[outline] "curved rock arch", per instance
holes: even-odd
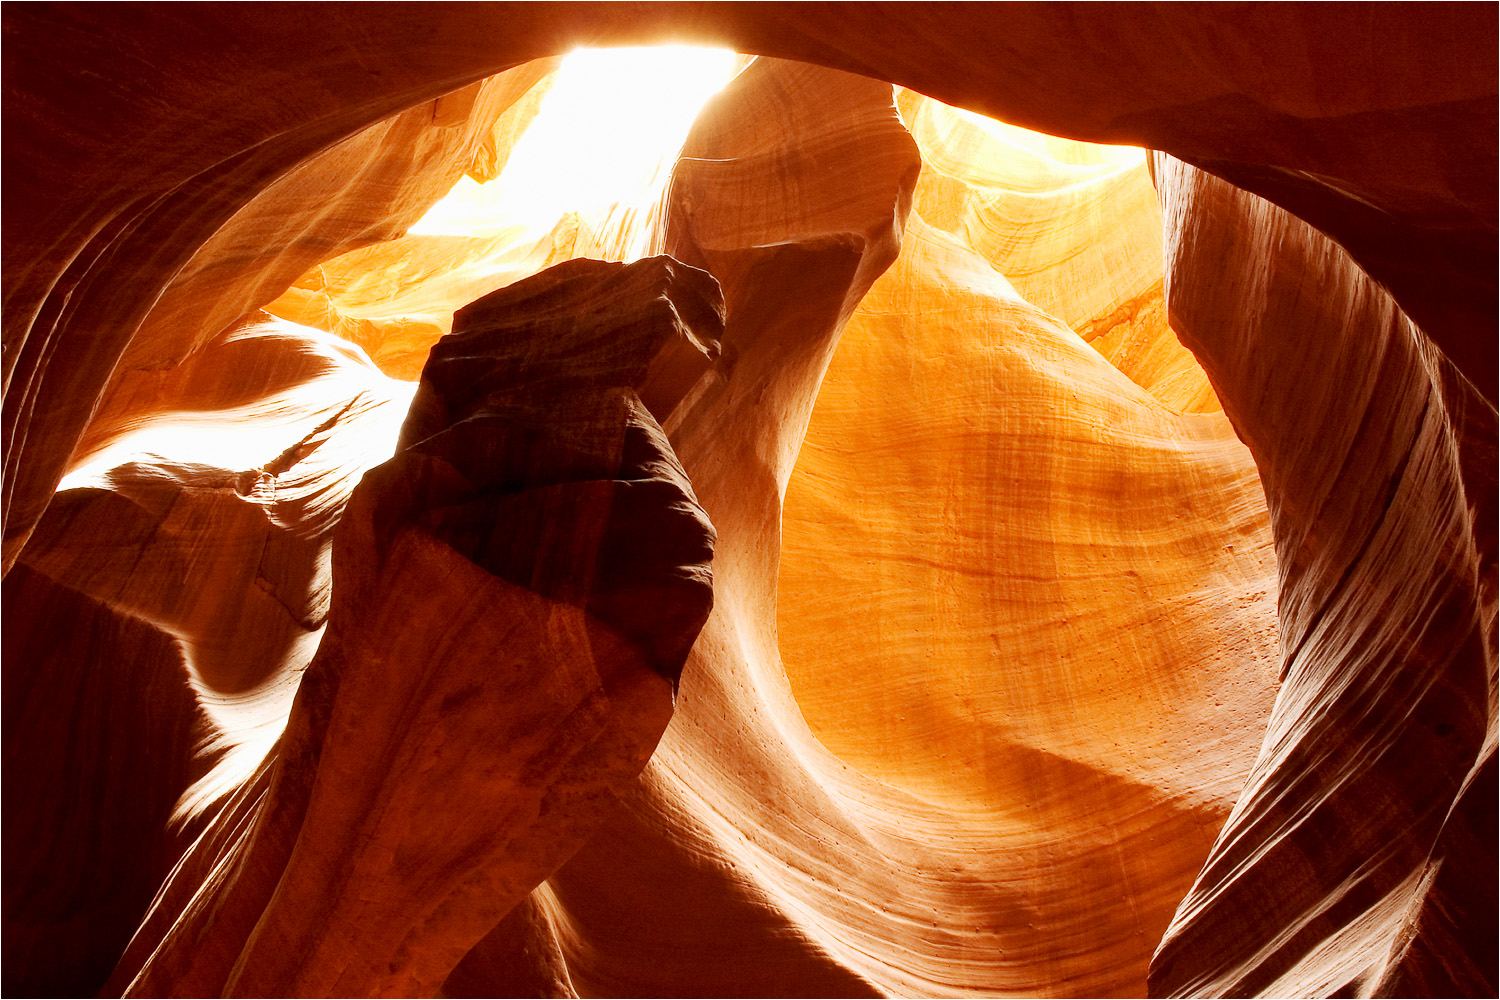
[[[1493,9],[1433,16],[1402,9],[1377,14],[1291,8],[1214,10],[1025,7],[993,12],[942,5],[861,8],[857,26],[846,9],[806,5],[631,4],[348,8],[313,4],[271,15],[232,8],[91,10],[59,8],[8,16],[6,135],[12,142],[6,200],[6,558],[8,567],[43,509],[119,356],[158,296],[191,256],[244,201],[312,155],[374,122],[519,63],[585,42],[642,43],[683,37],[860,72],[1028,126],[1096,141],[1131,142],[1163,150],[1295,211],[1343,245],[1491,400],[1495,342],[1471,331],[1491,329],[1494,294],[1494,51],[1473,41],[1493,37]],[[1493,663],[1493,537],[1479,524],[1493,505],[1493,480],[1471,480],[1482,459],[1463,458],[1447,468],[1468,498],[1478,550],[1472,594],[1479,661]],[[1446,446],[1474,437],[1493,446],[1493,418],[1462,384],[1437,375],[1430,390],[1447,401]],[[290,74],[277,63],[290,44],[316,38],[317,48]],[[1275,450],[1275,428],[1256,428],[1242,407],[1241,432]],[[1265,52],[1290,53],[1289,38],[1308,49],[1267,65]],[[1106,50],[1136,53],[1138,62],[1096,60]],[[72,40],[76,61],[55,58],[57,40]],[[1349,46],[1350,32],[1365,32],[1370,46]],[[1167,38],[1167,53],[1138,54]],[[945,38],[952,47],[917,51]]]
[[[916,5],[825,8],[800,4],[668,4],[299,6],[267,12],[232,7],[40,9],[8,16],[6,133],[11,145],[5,200],[6,566],[40,514],[116,360],[156,297],[195,249],[253,194],[306,158],[374,122],[515,65],[584,44],[636,44],[685,39],[830,66],[885,79],[962,107],[1071,138],[1154,147],[1200,165],[1303,215],[1347,247],[1493,401],[1495,341],[1474,334],[1493,311],[1495,194],[1484,152],[1494,131],[1495,52],[1475,40],[1493,36],[1493,9],[1449,8],[1441,18],[1415,8],[1223,8]]]

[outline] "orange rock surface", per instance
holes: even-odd
[[[1167,213],[1169,311],[1184,340],[1200,357],[1253,453],[1270,503],[1280,577],[1282,683],[1260,755],[1203,873],[1181,906],[1153,964],[1154,991],[1172,995],[1327,995],[1342,989],[1440,994],[1473,992],[1492,974],[1482,953],[1443,940],[1437,968],[1414,969],[1429,942],[1408,953],[1413,936],[1484,935],[1493,915],[1494,838],[1477,827],[1478,798],[1495,792],[1495,411],[1346,254],[1300,220],[1191,167],[1158,156],[1157,175]],[[1337,388],[1311,376],[1327,369],[1348,373]],[[1268,918],[1284,930],[1272,937],[1251,926]],[[1488,842],[1465,857],[1464,838]],[[1270,325],[1284,335],[1274,340],[1259,332]]]
[[[1495,9],[1467,6],[704,5],[670,4],[52,6],[5,11],[5,988],[20,995],[1493,995],[1496,985]],[[570,162],[638,171],[603,195],[538,151],[579,81],[561,55],[578,43],[714,42],[760,56],[695,55],[725,88],[694,117],[686,76],[640,91],[650,63],[609,62],[619,93]],[[655,152],[625,154],[627,138],[667,118]]]
[[[713,535],[651,412],[666,418],[716,354],[723,307],[712,279],[663,257],[628,266],[580,259],[468,305],[427,363],[393,458],[364,475],[333,535],[333,593],[326,634],[299,681],[285,731],[251,777],[233,792],[168,879],[113,976],[126,995],[408,995],[433,993],[471,946],[586,839],[648,758],[671,712],[672,686],[712,601],[708,565]]]

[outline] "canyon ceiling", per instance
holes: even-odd
[[[4,12],[4,979],[12,994],[179,996],[1492,996],[1496,993],[1497,6],[1490,4],[181,4],[8,4]],[[717,45],[726,78],[635,202],[478,226],[476,204],[442,199],[507,179],[577,46]],[[509,205],[536,210],[545,166]]]

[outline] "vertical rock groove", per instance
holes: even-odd
[[[639,389],[665,417],[715,357],[723,307],[712,278],[663,257],[626,265],[579,259],[468,305],[429,361],[393,458],[364,475],[333,535],[333,594],[326,634],[300,682],[285,732],[252,779],[239,788],[167,881],[114,976],[127,995],[421,995],[433,993],[474,943],[586,840],[622,787],[645,763],[670,715],[675,678],[709,608],[712,531]]]
[[[1496,988],[1496,130],[1500,65],[1495,5],[665,4],[10,5],[5,11],[4,444],[5,990],[21,995],[1494,995]],[[592,218],[559,200],[557,223],[424,229],[444,192],[502,179],[576,45],[730,45],[712,59],[741,68],[643,190]]]
[[[1494,756],[1494,492],[1471,493],[1477,465],[1494,462],[1495,411],[1431,346],[1390,298],[1320,233],[1275,206],[1180,162],[1158,156],[1156,174],[1167,216],[1168,304],[1173,324],[1200,359],[1259,465],[1279,552],[1283,681],[1261,755],[1205,869],[1179,910],[1153,964],[1153,990],[1168,995],[1328,995],[1337,991],[1421,990],[1401,977],[1409,924],[1421,928],[1432,879],[1445,860],[1438,835],[1471,781]],[[1315,376],[1330,369],[1347,373],[1337,386]]]

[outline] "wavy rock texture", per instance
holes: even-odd
[[[232,327],[197,358],[163,377],[159,390],[164,413],[142,420],[136,431],[72,476],[42,522],[26,562],[60,583],[159,629],[178,643],[184,664],[217,727],[246,754],[263,753],[283,726],[298,675],[318,647],[330,600],[328,542],[350,493],[364,472],[388,457],[412,388],[381,376],[357,347],[263,316]]]
[[[1495,9],[1465,4],[1434,11],[1405,7],[1098,8],[1091,5],[882,8],[879,17],[812,5],[700,8],[670,3],[641,7],[610,5],[327,6],[130,9],[29,8],[7,17],[6,119],[14,169],[5,199],[5,567],[10,567],[61,479],[115,368],[159,294],[236,212],[304,160],[376,122],[526,61],[584,43],[639,43],[669,37],[818,62],[890,80],[954,104],[1051,133],[1166,150],[1207,167],[1315,221],[1378,279],[1492,402],[1495,398],[1496,340],[1488,335],[1495,297],[1495,196],[1492,144],[1496,115]],[[299,51],[298,73],[285,69],[288,50]]]
[[[715,993],[1124,995],[1150,987],[1160,992],[1494,994],[1494,477],[1495,15],[1493,7],[890,6],[308,5],[27,7],[6,11],[5,453],[6,989],[96,991],[164,878],[169,883],[114,981],[142,992]],[[645,373],[640,402],[607,393],[588,411],[641,443],[673,517],[705,537],[686,484],[718,527],[713,612],[688,660],[676,718],[621,811],[603,810],[667,722],[671,682],[653,667],[680,655],[691,614],[623,638],[592,615],[503,579],[529,555],[486,536],[508,487],[474,472],[485,500],[383,535],[456,481],[405,508],[394,468],[427,478],[487,454],[464,435],[509,418],[461,419],[434,454],[408,450],[368,484],[401,502],[346,508],[355,481],[389,457],[411,391],[379,373],[415,377],[451,308],[582,248],[610,257],[648,236],[721,282],[729,310],[722,353],[691,337]],[[461,175],[494,177],[547,86],[549,67],[519,65],[582,41],[644,42],[671,34],[839,66],[1053,133],[1160,148],[1298,213],[1308,224],[1167,158],[1155,161],[1171,233],[1167,259],[1135,248],[1157,213],[1139,165],[973,120],[907,91],[902,132],[884,84],[765,60],[699,122],[666,212],[496,247],[512,268],[475,284],[427,237],[394,241],[407,269],[361,276],[398,236]],[[487,780],[393,721],[377,735],[322,728],[339,703],[384,719],[409,675],[356,669],[395,648],[414,664],[436,655],[406,623],[474,602],[572,624],[538,640],[568,663],[603,657],[621,672],[516,686],[512,705],[413,700],[415,716],[492,733],[524,698],[546,722],[516,730],[508,764],[583,733],[558,718],[585,691],[610,690],[616,728],[574,786],[541,777],[491,829],[524,831],[474,895],[416,927],[406,922],[453,888],[455,838],[423,825],[455,808],[431,788]],[[1278,559],[1285,680],[1243,799],[1235,791],[1261,739],[1272,687],[1269,558],[1249,464],[1165,322],[1167,302],[1265,480]],[[330,588],[328,550],[336,529],[348,554],[387,546],[389,573]],[[608,550],[703,596],[692,557],[635,543]],[[499,627],[487,617],[435,675],[458,684]],[[620,622],[670,608],[650,589],[592,611]],[[431,784],[377,764],[386,751],[451,775]],[[547,419],[537,436],[541,467],[574,425]],[[290,700],[315,648],[324,656],[284,737]],[[548,788],[578,808],[528,827]],[[892,454],[887,441],[935,439],[959,445]],[[471,559],[413,539],[448,530]],[[346,774],[316,785],[312,746]],[[361,829],[374,853],[341,849]]]
[[[643,766],[670,714],[675,677],[708,609],[712,531],[646,405],[671,413],[685,384],[710,367],[722,318],[718,289],[708,277],[659,257],[632,266],[576,261],[469,305],[429,361],[394,458],[364,475],[332,537],[334,584],[326,632],[300,683],[285,732],[251,778],[238,787],[168,879],[115,973],[114,986],[129,995],[431,995],[474,943],[589,836],[621,786]]]
[[[952,234],[1004,275],[1021,298],[1067,324],[1112,364],[1173,409],[1209,413],[1221,408],[1201,369],[1167,324],[1162,288],[1161,215],[1142,150],[1128,147],[1103,147],[1039,134],[973,115],[907,91],[901,95],[902,111],[923,154],[924,172],[917,197],[924,220]]]
[[[823,746],[883,786],[863,790],[864,807],[932,850],[892,907],[929,930],[870,949],[911,976],[897,993],[1005,995],[1140,995],[1150,954],[1235,799],[1257,750],[1275,688],[1275,565],[1256,468],[1222,416],[1178,415],[1132,384],[1066,327],[1026,302],[971,249],[913,219],[899,262],[873,288],[844,334],[787,493],[778,602],[780,645],[800,710]],[[917,826],[905,797],[927,805]]]
[[[452,312],[471,300],[562,260],[580,257],[625,261],[660,251],[664,194],[681,141],[714,81],[695,78],[706,70],[717,70],[727,82],[738,56],[698,49],[687,58],[669,47],[659,61],[678,70],[674,81],[645,65],[634,50],[593,50],[574,54],[495,120],[489,145],[503,152],[483,174],[475,166],[409,234],[320,262],[265,308],[275,315],[334,333],[365,347],[382,370],[397,378],[416,379],[434,340],[451,328]],[[609,72],[610,84],[600,85],[599,73]]]
[[[99,407],[75,453],[74,462],[84,460],[139,421],[161,411],[162,376],[193,358],[225,327],[282,295],[288,284],[310,268],[355,247],[386,242],[400,236],[469,169],[489,170],[499,157],[495,129],[522,100],[550,67],[542,60],[499,75],[392,117],[310,158],[257,193],[205,242],[172,278],[119,361]],[[414,380],[421,365],[406,376]]]
[[[161,401],[169,416],[146,420],[57,495],[18,571],[5,579],[8,641],[6,685],[17,684],[26,719],[7,731],[7,769],[18,780],[8,791],[7,860],[27,859],[26,873],[6,888],[6,952],[13,982],[40,992],[95,993],[105,981],[159,886],[221,800],[253,773],[286,724],[298,679],[319,645],[330,603],[329,537],[356,482],[367,469],[388,458],[411,394],[410,387],[382,377],[358,350],[315,332],[262,317],[231,328],[198,357],[161,380]],[[27,887],[41,873],[76,873],[93,884],[72,896]],[[73,718],[74,705],[97,705],[87,740],[55,720]],[[18,960],[17,941],[30,941],[46,961]],[[65,828],[108,836],[108,852]],[[65,803],[72,794],[84,795],[92,811],[81,814]],[[76,977],[72,991],[56,976]]]
[[[1260,757],[1206,868],[1180,909],[1152,966],[1153,992],[1169,995],[1386,995],[1390,992],[1478,995],[1495,979],[1494,850],[1481,858],[1455,853],[1447,828],[1484,818],[1467,799],[1493,769],[1496,735],[1495,410],[1438,354],[1390,298],[1324,237],[1284,211],[1182,163],[1159,156],[1156,167],[1166,213],[1170,317],[1211,377],[1261,470],[1276,536],[1284,678]],[[1436,910],[1455,910],[1482,924],[1466,931],[1488,945],[1419,974],[1402,963],[1410,939],[1443,918]],[[1428,899],[1444,865],[1472,863],[1450,900]],[[1472,834],[1494,845],[1493,815]],[[1339,372],[1337,384],[1317,375]]]
[[[379,238],[346,253],[323,253],[278,296],[263,304],[267,311],[284,319],[326,331],[365,348],[378,366],[390,376],[413,381],[419,378],[428,351],[437,338],[451,330],[453,306],[425,316],[420,304],[398,300],[393,288],[411,284],[413,275],[430,278],[430,267],[424,267],[423,252],[433,240],[407,236],[406,231],[458,179],[451,168],[417,186],[414,176],[428,173],[406,160],[404,146],[393,143],[376,162],[384,163],[406,181],[413,199],[401,214],[390,217],[390,229]],[[452,134],[461,127],[480,136],[477,147],[473,139],[449,161],[459,167],[469,157],[463,175],[484,183],[502,174],[517,139],[535,118],[551,81],[556,59],[527,63],[468,90],[475,94],[465,105],[454,100],[454,94],[434,102],[433,123],[437,126],[440,107],[448,107],[441,128]],[[378,324],[344,299],[374,288],[382,302],[400,312]],[[558,257],[518,254],[513,232],[504,236],[510,254],[530,261],[528,266],[508,272],[503,284],[531,274]],[[499,287],[500,282],[467,287],[453,300],[463,304]],[[369,211],[365,198],[347,199],[361,214]],[[278,203],[273,189],[261,196],[269,205]],[[332,150],[320,154],[309,163],[323,164]],[[401,270],[387,266],[392,259],[401,261]]]
[[[896,113],[889,85],[813,67],[761,59],[705,108],[683,150],[669,204],[666,247],[674,256],[706,267],[723,284],[728,315],[724,339],[727,379],[705,384],[666,428],[717,531],[714,610],[685,668],[678,712],[625,810],[550,881],[546,904],[573,982],[582,993],[697,992],[707,995],[801,992],[837,995],[868,992],[867,965],[856,958],[869,928],[850,918],[850,905],[895,903],[901,889],[889,860],[872,851],[848,810],[860,801],[822,790],[819,782],[848,773],[806,732],[780,669],[773,627],[781,494],[838,332],[874,278],[893,261],[920,160]],[[858,185],[847,167],[859,163]]]

